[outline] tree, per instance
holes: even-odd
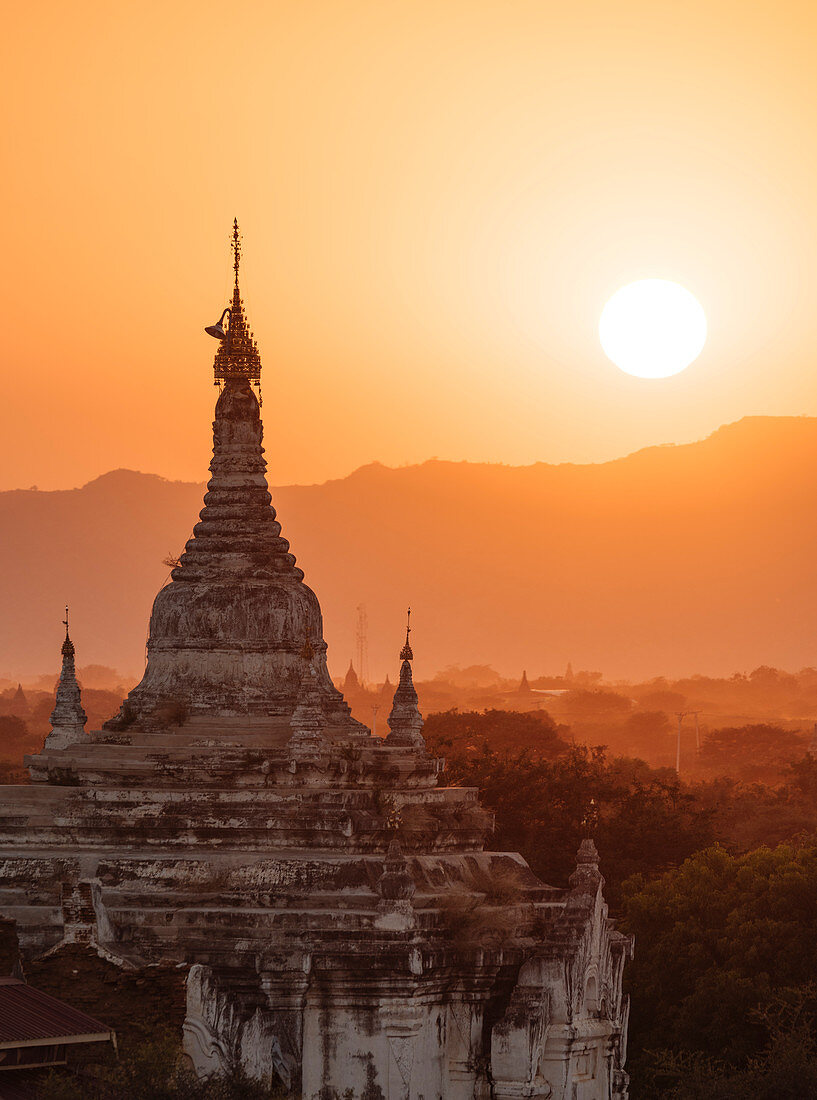
[[[485,748],[491,751],[510,750],[528,750],[534,757],[551,759],[568,750],[568,744],[560,735],[565,729],[558,726],[546,711],[521,712],[490,709],[482,713],[474,711],[460,712],[455,709],[429,715],[425,722],[424,735],[431,748],[444,754],[453,749],[453,756],[466,752],[477,752]]]
[[[629,713],[633,708],[633,703],[629,698],[613,691],[600,689],[596,690],[578,690],[567,692],[562,699],[566,713],[578,719],[595,720],[607,718],[618,718]]]
[[[658,711],[641,711],[627,716],[622,729],[622,735],[628,755],[653,756],[657,753],[666,752],[669,747],[674,748],[674,742],[669,739],[673,731],[666,712]]]
[[[0,760],[20,765],[24,754],[38,751],[42,740],[31,733],[26,722],[17,716],[3,715],[0,719]]]
[[[623,929],[636,934],[637,951],[626,978],[633,998],[632,1030],[632,1072],[635,1079],[655,1068],[655,1056],[645,1052],[667,1050],[680,1055],[713,1057],[734,1070],[746,1069],[770,1034],[761,1017],[780,989],[804,990],[817,967],[817,944],[813,932],[813,915],[817,908],[817,844],[782,845],[774,849],[764,848],[736,857],[716,846],[702,851],[649,883],[642,874],[623,884]]]
[[[774,776],[793,762],[797,758],[802,756],[806,746],[802,735],[778,726],[760,723],[737,727],[727,727],[715,730],[707,735],[702,745],[699,759],[701,766],[716,770],[721,774],[728,772],[739,775],[744,778],[758,778],[771,772]]]
[[[758,1010],[754,1016],[766,1033],[766,1041],[758,1053],[749,1057],[744,1065],[737,1068],[727,1065],[720,1059],[698,1054],[688,1055],[670,1051],[657,1053],[650,1064],[644,1067],[632,1090],[633,1100],[747,1100],[799,1100],[817,1095],[817,1039],[815,1035],[815,987],[811,984],[801,989],[784,989],[773,995],[770,1004]]]
[[[485,746],[481,752],[453,755],[448,762],[448,778],[479,788],[482,803],[496,814],[496,830],[491,843],[495,849],[521,852],[538,875],[553,885],[564,883],[574,867],[576,848],[587,833],[589,816],[596,818],[594,834],[602,856],[602,867],[608,886],[607,895],[614,900],[621,880],[636,872],[655,872],[681,863],[688,855],[713,842],[712,811],[699,807],[673,771],[653,769],[642,761],[620,758],[609,761],[604,749],[577,746],[553,760],[536,758],[529,752],[512,754],[493,752]]]

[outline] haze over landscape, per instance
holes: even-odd
[[[728,425],[695,444],[647,449],[606,464],[523,467],[435,461],[394,469],[371,463],[348,477],[316,485],[274,487],[273,502],[310,585],[321,595],[332,672],[342,675],[354,653],[355,606],[367,605],[371,678],[395,677],[405,605],[415,607],[417,674],[425,677],[450,664],[490,663],[505,675],[561,673],[566,665],[603,671],[606,678],[703,673],[722,676],[767,664],[794,670],[817,663],[815,560],[817,556],[817,419],[756,417]],[[75,490],[1,492],[0,600],[15,629],[0,636],[0,674],[20,676],[44,672],[57,666],[62,605],[72,603],[75,639],[83,663],[103,663],[140,676],[151,600],[169,573],[163,559],[180,553],[200,507],[204,485],[115,470]]]
[[[794,0],[579,0],[562,6],[534,0],[346,0],[45,4],[5,11],[0,63],[4,100],[3,396],[0,415],[0,1096],[24,1100],[517,1100],[817,1100],[817,7]]]

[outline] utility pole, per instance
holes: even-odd
[[[677,712],[678,724],[677,736],[676,759],[676,773],[680,776],[681,754],[681,739],[682,721],[688,712]]]
[[[695,717],[695,735],[696,753],[700,753],[700,743],[699,716],[701,712],[697,711],[692,712],[687,712]]]

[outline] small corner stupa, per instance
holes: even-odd
[[[410,620],[411,610],[409,607],[407,615],[406,640],[400,654],[401,668],[398,686],[394,694],[392,708],[388,720],[390,732],[385,741],[390,744],[410,746],[416,748],[425,749],[425,742],[422,735],[423,720],[419,710],[417,693],[413,683],[411,662],[415,659],[409,640],[411,631]]]
[[[26,758],[33,783],[0,788],[0,904],[14,914],[23,961],[57,960],[84,944],[112,969],[111,989],[163,965],[183,981],[185,1053],[201,1077],[239,1068],[302,1100],[521,1100],[626,1100],[627,1002],[621,978],[633,944],[609,918],[595,846],[582,845],[575,874],[562,888],[541,883],[518,853],[485,850],[491,823],[474,788],[442,785],[443,762],[428,753],[413,676],[410,617],[385,739],[356,722],[328,674],[320,606],[282,533],[266,482],[258,388],[262,366],[239,293],[240,237],[233,224],[235,282],[231,302],[209,333],[220,340],[214,366],[218,386],[210,480],[193,536],[152,608],[145,675],[106,727],[87,736],[67,626],[53,729],[40,753]]]
[[[55,706],[50,716],[51,730],[44,741],[44,750],[63,749],[86,739],[85,726],[87,722],[87,717],[81,702],[81,690],[76,678],[75,663],[75,648],[69,633],[69,610],[66,605],[63,623],[65,627],[65,638],[62,645],[62,666],[57,688]]]

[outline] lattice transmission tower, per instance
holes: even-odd
[[[368,665],[368,622],[365,604],[359,604],[356,609],[356,649],[358,677],[362,686],[367,685],[369,676]]]

